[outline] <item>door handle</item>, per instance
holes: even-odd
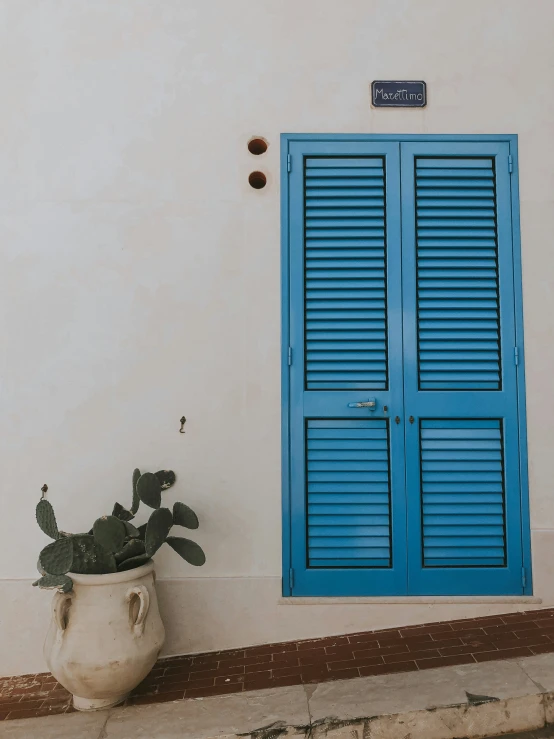
[[[348,406],[350,408],[369,408],[375,411],[376,405],[376,399],[371,397],[368,401],[362,402],[357,402],[349,403]]]

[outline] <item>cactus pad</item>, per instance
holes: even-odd
[[[132,569],[139,567],[143,565],[150,560],[149,556],[145,554],[137,556],[125,560],[121,562],[118,566],[118,571],[124,571]]]
[[[112,511],[112,515],[123,521],[128,521],[134,518],[134,516],[132,512],[124,508],[120,503],[116,502]]]
[[[93,533],[95,542],[106,551],[113,553],[119,551],[122,547],[127,534],[124,523],[114,516],[103,516],[95,521],[93,527]]]
[[[144,542],[138,539],[132,539],[125,544],[121,551],[117,552],[115,556],[116,561],[118,564],[127,559],[139,556],[145,554],[145,546]]]
[[[173,517],[171,511],[167,508],[159,508],[152,513],[148,522],[146,531],[145,540],[146,552],[151,558],[159,548],[165,541],[173,524]]]
[[[150,507],[156,509],[160,507],[161,503],[161,484],[156,475],[152,473],[144,473],[139,479],[137,483],[137,492],[141,501]]]
[[[60,538],[45,547],[41,552],[39,556],[39,561],[41,566],[48,574],[55,575],[59,575],[64,574],[71,569],[73,557],[73,548],[71,538]]]
[[[171,487],[175,483],[176,479],[175,473],[171,470],[161,470],[155,473],[155,474],[159,481],[161,486],[161,490],[165,490]]]
[[[57,539],[59,535],[57,524],[53,508],[50,502],[43,497],[36,506],[36,516],[37,522],[42,531],[48,536],[53,539]]]
[[[126,531],[126,535],[127,537],[136,538],[140,538],[140,533],[139,531],[134,525],[127,521],[124,522],[124,523]]]
[[[131,512],[133,515],[137,513],[140,503],[140,499],[137,490],[137,485],[138,481],[141,476],[140,470],[138,468],[133,471],[132,482],[133,495],[132,500]]]
[[[33,586],[37,586],[43,589],[57,589],[63,592],[68,592],[72,590],[73,586],[73,581],[65,575],[48,575],[48,574],[33,582]]]
[[[175,502],[173,508],[173,515],[174,523],[181,526],[191,529],[197,529],[199,526],[199,522],[195,512],[186,505],[180,502]]]
[[[114,555],[106,551],[96,543],[94,537],[86,534],[72,536],[73,548],[73,555],[72,572],[83,574],[104,574],[117,571]]]
[[[200,546],[194,542],[188,539],[179,537],[168,537],[166,541],[179,555],[189,563],[195,566],[202,566],[206,560],[205,554]]]

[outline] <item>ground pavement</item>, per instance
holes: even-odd
[[[554,653],[516,659],[450,666],[421,671],[381,675],[244,692],[226,695],[122,707],[95,713],[70,713],[36,718],[8,720],[0,723],[0,739],[236,739],[240,737],[254,739],[424,739],[459,739],[463,737],[490,737],[511,732],[536,731],[525,739],[542,739],[553,734],[536,732],[554,721]]]

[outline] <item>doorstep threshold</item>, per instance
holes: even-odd
[[[390,596],[378,597],[319,597],[288,596],[279,598],[278,605],[336,605],[391,604],[518,604],[532,604],[539,605],[543,602],[542,598],[533,596],[406,596],[394,597]]]

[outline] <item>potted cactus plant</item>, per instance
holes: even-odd
[[[38,568],[42,577],[32,584],[41,588],[55,590],[52,606],[52,617],[44,648],[45,658],[54,677],[73,694],[74,707],[80,710],[95,710],[115,705],[123,701],[153,667],[164,641],[165,633],[157,605],[153,556],[165,542],[190,564],[201,567],[206,557],[199,545],[186,538],[168,535],[174,525],[191,529],[198,529],[198,517],[185,503],[176,502],[172,510],[161,506],[162,492],[174,484],[176,475],[170,470],[142,474],[136,468],[133,473],[133,498],[129,509],[116,502],[111,515],[98,517],[89,533],[70,534],[59,530],[53,508],[46,496],[47,485],[42,488],[43,495],[36,507],[36,519],[42,531],[54,540],[39,553]],[[137,527],[132,522],[142,502],[153,510],[147,522]]]

